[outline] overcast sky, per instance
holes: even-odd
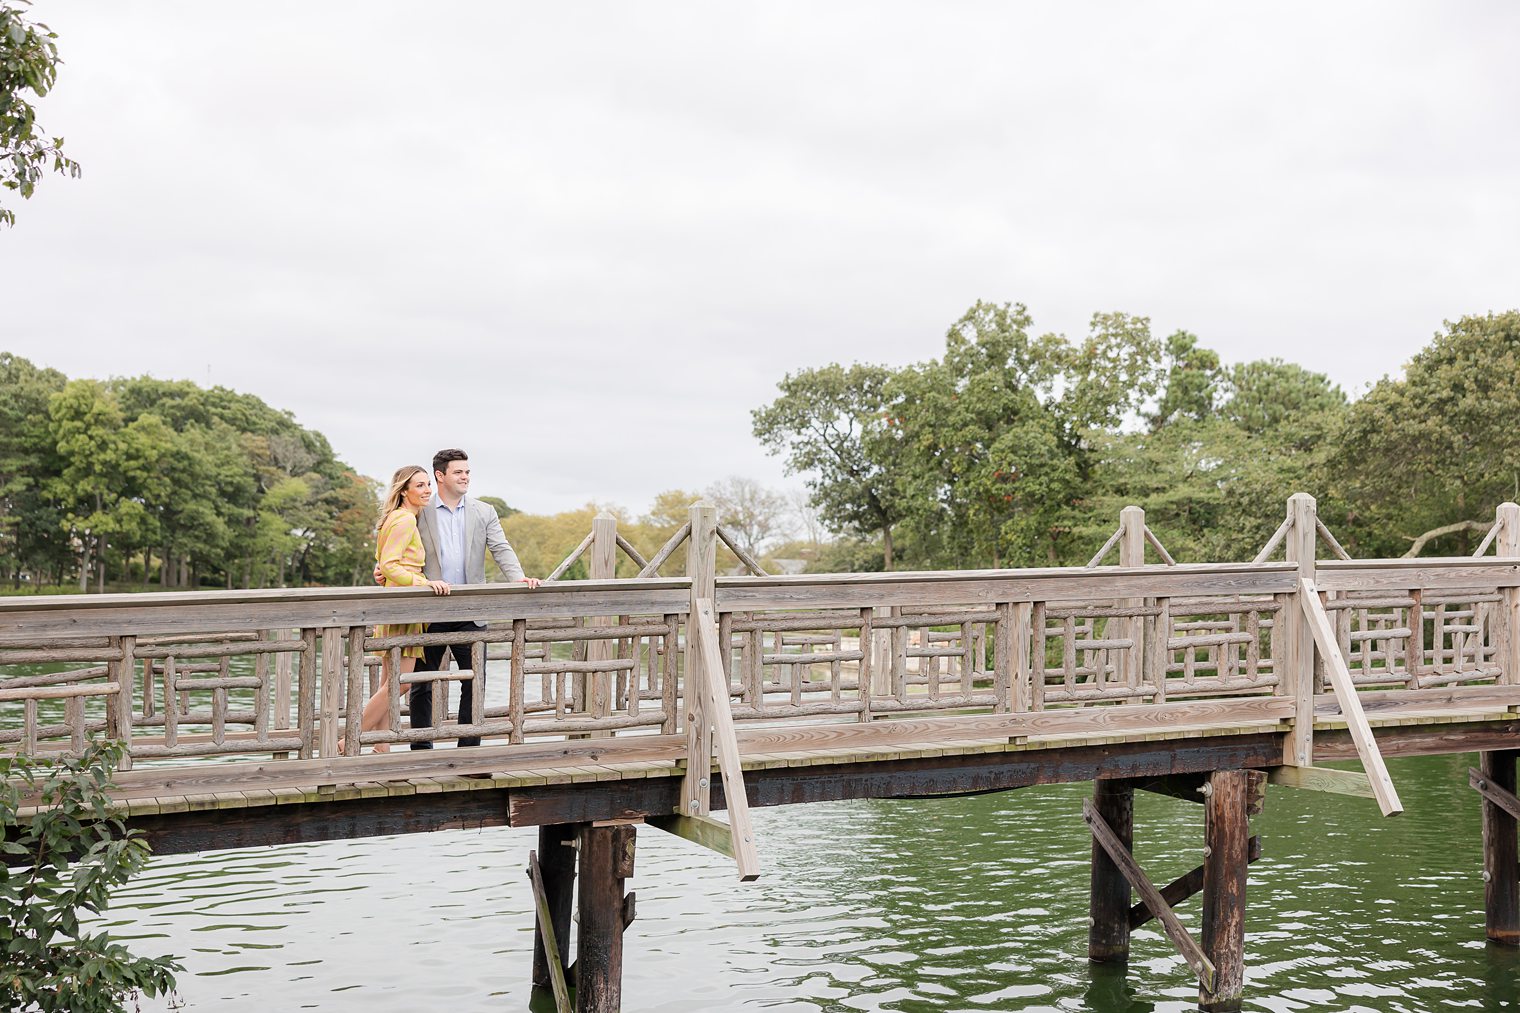
[[[833,361],[915,362],[940,354],[945,329],[976,299],[1025,302],[1038,329],[1080,337],[1095,310],[1148,314],[1158,335],[1187,328],[1231,362],[1276,355],[1326,372],[1354,395],[1426,344],[1444,319],[1520,306],[1520,4],[1040,4],[294,3],[230,4],[37,0],[32,14],[57,30],[66,66],[39,119],[85,167],[81,181],[50,176],[0,239],[0,347],[78,377],[149,373],[251,391],[329,436],[340,456],[373,477],[456,444],[473,454],[478,489],[538,513],[609,501],[640,511],[663,488],[699,488],[730,473],[793,485],[750,435],[750,415],[786,371]]]

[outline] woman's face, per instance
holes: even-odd
[[[431,483],[425,471],[419,471],[411,478],[406,487],[404,495],[404,500],[406,504],[414,509],[419,509],[427,504],[432,495]]]

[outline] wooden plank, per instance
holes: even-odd
[[[558,939],[543,882],[536,850],[529,852],[528,874],[532,885],[537,915],[537,936],[545,952],[545,964],[550,977],[557,1013],[571,1013],[569,992],[566,982]]]
[[[739,747],[729,706],[728,686],[719,650],[712,600],[704,598],[697,600],[688,628],[688,637],[695,633],[702,659],[700,670],[706,681],[706,716],[712,726],[712,737],[718,748],[719,764],[727,801],[733,848],[740,881],[753,881],[759,877],[759,863],[744,785]]]
[[[1344,561],[1330,560],[1320,563],[1316,585],[1322,591],[1352,590],[1357,591],[1394,590],[1489,589],[1520,586],[1520,560],[1512,557],[1490,557],[1479,559],[1467,557],[1422,557],[1415,559],[1397,559]]]
[[[1364,773],[1321,767],[1305,767],[1286,765],[1272,768],[1268,771],[1268,783],[1307,790],[1369,798],[1375,798],[1370,782]]]
[[[1166,902],[1174,907],[1196,894],[1203,889],[1205,868],[1202,864],[1179,877],[1160,890],[1161,895]],[[1129,911],[1129,926],[1132,931],[1153,919],[1154,915],[1144,903],[1139,903],[1132,906]],[[1248,862],[1253,863],[1259,859],[1261,854],[1260,840],[1259,836],[1251,836],[1248,842]]]
[[[435,596],[429,588],[335,588],[96,595],[24,596],[0,599],[0,644],[24,644],[40,639],[87,636],[195,634],[209,631],[250,632],[277,627],[330,627],[472,620],[501,621],[587,615],[650,615],[684,611],[689,599],[688,580],[652,579],[637,581],[566,581],[530,589],[521,584],[457,585],[448,596]]]
[[[1083,817],[1095,839],[1160,922],[1164,932],[1177,948],[1204,988],[1212,990],[1215,979],[1215,968],[1158,890],[1154,886],[1119,838],[1101,817],[1092,801],[1088,799],[1083,801]]]
[[[318,735],[321,755],[328,758],[337,756],[339,703],[344,675],[342,668],[343,640],[343,629],[336,627],[329,627],[322,630],[321,708],[318,717],[319,724]]]
[[[711,817],[690,817],[678,814],[652,814],[644,821],[652,826],[731,859],[736,858],[732,840],[732,829],[729,824]]]
[[[687,616],[682,693],[688,742],[688,767],[683,780],[683,801],[679,811],[685,815],[698,816],[710,813],[710,779],[712,747],[712,731],[710,717],[706,714],[704,676],[701,671],[704,661],[691,627],[698,600],[711,598],[716,575],[716,507],[704,501],[692,505],[689,510],[690,528],[687,544],[687,572],[691,580],[689,601],[685,605]]]
[[[1045,569],[755,577],[718,577],[715,607],[720,611],[854,608],[878,606],[994,605],[1001,602],[1068,601],[1123,597],[1200,596],[1283,593],[1293,591],[1295,568],[1279,564],[1185,564],[1166,568]]]
[[[1313,583],[1307,579],[1300,582],[1300,604],[1321,655],[1325,661],[1325,672],[1347,721],[1353,742],[1383,814],[1387,816],[1401,813],[1403,808],[1374,739],[1331,623]]]

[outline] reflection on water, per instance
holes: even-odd
[[[655,831],[640,831],[637,866],[638,920],[627,934],[624,995],[627,1010],[999,1010],[1173,1013],[1197,1008],[1187,968],[1153,923],[1136,933],[1128,973],[1086,963],[1088,840],[1079,807],[1090,786],[1071,785],[936,802],[867,801],[760,810],[754,813],[767,874],[756,884],[740,885],[728,861]],[[528,1008],[532,920],[524,869],[533,831],[484,830],[156,859],[110,909],[111,926],[140,952],[174,952],[187,965],[181,988],[187,1009],[454,1010]],[[1469,756],[1391,762],[1408,812],[1385,821],[1369,801],[1274,788],[1256,825],[1264,855],[1252,869],[1248,901],[1247,1009],[1415,1012],[1520,1008],[1520,955],[1484,945],[1478,804],[1464,777]],[[1201,806],[1141,793],[1137,798],[1137,855],[1155,880],[1165,881],[1201,862]],[[1178,913],[1197,932],[1196,900]]]

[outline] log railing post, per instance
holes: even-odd
[[[1121,567],[1142,567],[1145,562],[1145,511],[1140,507],[1132,505],[1122,509],[1120,515],[1119,563]],[[1119,636],[1131,640],[1132,646],[1124,651],[1121,657],[1120,671],[1116,673],[1122,685],[1139,686],[1143,669],[1145,621],[1142,617],[1123,620]],[[1145,605],[1144,599],[1127,599],[1119,604],[1128,607]]]
[[[1501,682],[1520,686],[1520,588],[1509,587],[1502,589],[1503,629],[1501,665],[1502,669]],[[1496,551],[1499,556],[1520,557],[1520,504],[1505,501],[1496,508],[1496,522],[1498,529],[1496,539]]]
[[[1314,649],[1313,634],[1302,607],[1290,607],[1277,618],[1283,625],[1283,658],[1274,659],[1274,665],[1281,665],[1279,684],[1283,693],[1295,701],[1295,716],[1284,745],[1284,764],[1310,767],[1313,757],[1314,682]],[[1299,580],[1314,581],[1316,574],[1316,500],[1308,494],[1298,493],[1288,499],[1289,530],[1286,537],[1286,557],[1289,562],[1297,564]]]
[[[702,655],[691,627],[697,621],[697,603],[700,599],[715,600],[717,527],[717,510],[713,504],[704,501],[691,505],[687,561],[687,574],[691,581],[691,594],[687,617],[682,695],[688,742],[687,766],[682,785],[682,815],[704,816],[710,813],[710,780],[713,744],[711,726],[703,699]]]
[[[592,543],[590,548],[589,577],[593,580],[610,580],[616,577],[617,521],[612,514],[604,511],[597,514],[592,523]],[[584,698],[587,704],[587,709],[595,718],[606,718],[612,711],[612,672],[592,672],[581,674],[579,678],[587,681]],[[615,648],[613,642],[608,640],[587,641],[586,657],[589,662],[604,662],[614,659]],[[585,619],[586,626],[613,626],[613,617],[598,616]]]
[[[345,630],[340,627],[328,627],[321,631],[322,670],[321,677],[321,700],[318,717],[320,757],[334,758],[338,753],[340,697],[347,674],[343,664],[343,654]]]

